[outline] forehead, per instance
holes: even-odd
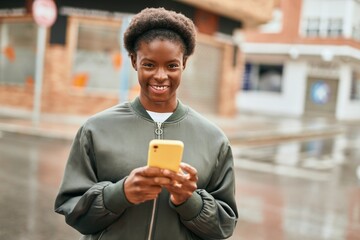
[[[136,54],[139,56],[149,58],[167,58],[165,59],[172,58],[183,58],[184,53],[183,50],[182,44],[176,41],[173,41],[165,39],[155,39],[151,41],[141,41],[137,50]]]
[[[134,42],[134,49],[135,53],[139,48],[139,44],[143,42],[148,43],[149,43],[155,40],[167,40],[175,43],[179,43],[183,48],[183,52],[185,53],[186,51],[186,47],[185,43],[182,38],[179,34],[171,30],[167,29],[159,29],[155,28],[157,29],[152,29],[145,32],[138,37]]]

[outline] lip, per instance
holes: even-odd
[[[167,92],[170,87],[169,85],[149,85],[153,92],[157,94],[161,94]]]

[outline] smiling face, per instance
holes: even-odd
[[[173,112],[177,105],[177,98],[176,91],[180,84],[183,71],[185,67],[186,60],[184,57],[183,48],[181,44],[173,41],[159,39],[155,39],[147,43],[144,41],[140,42],[136,54],[131,54],[132,65],[138,74],[138,80],[141,88],[139,97],[142,104],[146,110],[157,112]]]

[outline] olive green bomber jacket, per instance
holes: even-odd
[[[93,116],[80,128],[74,140],[69,156],[61,186],[55,201],[55,211],[64,215],[67,223],[84,235],[81,239],[100,239],[104,240],[123,239],[135,240],[142,239],[166,240],[171,239],[224,239],[230,237],[234,230],[238,215],[234,196],[235,185],[233,159],[230,145],[228,140],[221,130],[192,109],[178,101],[178,106],[174,113],[161,125],[155,123],[150,117],[137,98],[129,103],[120,104]],[[164,189],[160,194],[156,201],[149,201],[136,205],[129,203],[124,194],[123,184],[126,178],[133,169],[146,165],[149,141],[156,138],[180,140],[184,142],[183,161],[196,168],[198,172],[197,190],[193,194],[186,202],[179,206],[174,206],[169,199],[169,193]]]

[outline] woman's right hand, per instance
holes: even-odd
[[[134,204],[138,204],[146,201],[155,199],[159,194],[162,190],[162,186],[169,184],[171,180],[168,178],[163,176],[161,168],[151,167],[145,166],[132,170],[130,174],[125,181],[124,185],[124,189],[125,195],[128,201]]]

